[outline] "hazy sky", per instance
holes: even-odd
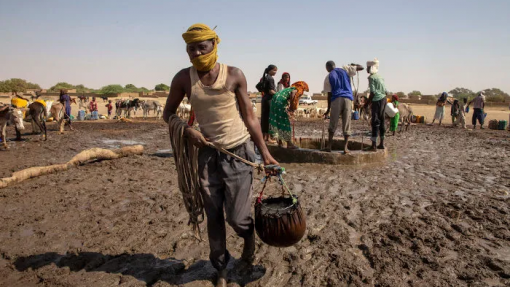
[[[213,27],[218,26],[216,30],[222,41],[219,47],[219,61],[242,69],[248,80],[248,89],[252,91],[267,64],[276,64],[279,69],[277,80],[284,71],[291,73],[291,81],[305,80],[310,86],[311,92],[320,92],[326,72],[324,65],[327,60],[333,60],[339,65],[353,62],[363,64],[376,57],[381,61],[380,74],[385,78],[388,90],[409,92],[416,89],[426,94],[438,93],[459,86],[475,90],[496,87],[510,93],[510,31],[510,0],[468,0],[386,1],[378,0],[350,1],[271,1],[267,0],[247,1],[240,0],[222,1],[89,0],[85,1],[53,0],[0,0],[0,80],[14,77],[23,78],[47,88],[60,81],[96,88],[109,84],[133,84],[150,88],[161,82],[168,84],[177,71],[190,65],[181,35],[192,23],[201,22]],[[363,71],[360,75],[360,90],[367,89],[367,74]]]

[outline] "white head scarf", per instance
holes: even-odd
[[[373,58],[375,59],[372,61],[367,61],[367,67],[371,67],[370,72],[370,74],[376,74],[378,71],[379,66],[379,62],[377,58]]]

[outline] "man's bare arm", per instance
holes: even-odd
[[[246,79],[242,71],[238,68],[234,68],[231,73],[235,79],[235,93],[242,116],[244,122],[250,134],[252,139],[259,150],[264,160],[264,164],[278,164],[273,158],[270,154],[265,144],[262,134],[261,128],[258,119],[253,111],[251,102],[247,93],[247,84]]]
[[[176,113],[177,109],[182,101],[185,95],[185,87],[186,79],[185,75],[184,70],[182,70],[176,74],[173,79],[171,85],[169,93],[163,113],[163,117],[164,121],[168,123],[169,119],[171,115]]]

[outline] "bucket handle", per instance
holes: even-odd
[[[297,203],[297,199],[292,193],[288,187],[282,176],[285,172],[285,168],[278,166],[267,166],[265,167],[266,171],[266,175],[263,177],[262,181],[264,184],[262,189],[257,199],[257,203],[261,203],[262,201],[263,193],[266,187],[268,181],[274,176],[278,178],[278,182],[282,187],[282,193],[285,193],[285,191],[289,194],[293,201],[293,205]]]

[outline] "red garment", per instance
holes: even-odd
[[[91,112],[96,111],[98,111],[97,104],[97,102],[93,101],[91,101],[89,107],[89,108]]]
[[[112,104],[110,102],[107,106],[108,111],[111,111],[113,108]]]
[[[284,72],[281,79],[278,83],[278,84],[282,84],[284,88],[289,88],[290,84],[290,74],[288,72]],[[289,80],[286,82],[284,82],[284,79],[283,79],[285,75],[288,75],[289,76]]]

